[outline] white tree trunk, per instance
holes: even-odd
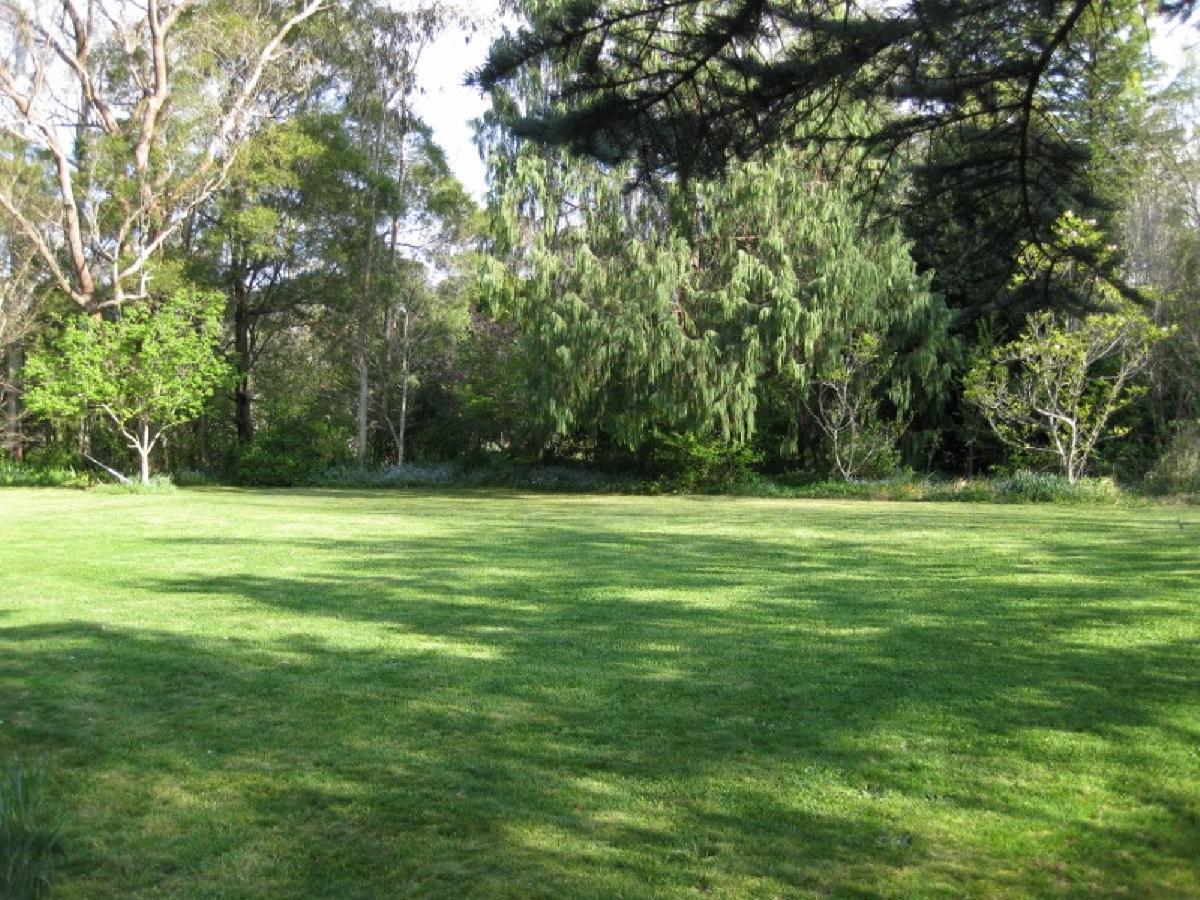
[[[150,481],[149,457],[153,446],[150,438],[148,425],[142,424],[139,429],[138,440],[135,448],[139,456],[139,469],[140,483],[147,486]]]
[[[403,343],[401,395],[397,447],[398,465],[403,467],[405,458],[405,445],[410,367],[410,314],[406,305],[403,314],[403,322],[402,339]]]

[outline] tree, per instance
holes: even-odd
[[[507,124],[518,134],[612,163],[631,161],[638,178],[652,181],[665,174],[691,179],[722,172],[733,159],[751,158],[782,141],[808,147],[856,147],[868,149],[867,160],[891,160],[931,138],[957,145],[948,176],[956,191],[989,194],[990,230],[1007,233],[1019,229],[1025,240],[1041,242],[1064,205],[1087,210],[1091,184],[1078,173],[1088,166],[1092,149],[1061,124],[1103,61],[1097,57],[1154,11],[1180,16],[1194,8],[1194,0],[1013,0],[1009,2],[922,0],[895,2],[804,0],[563,0],[514,4],[526,11],[529,26],[496,42],[475,81],[491,91],[519,81],[533,71],[550,69],[561,75],[544,96],[506,111]],[[864,101],[876,104],[879,114],[864,120],[850,114]]]
[[[234,388],[234,421],[239,442],[245,445],[255,434],[253,371],[274,340],[303,321],[307,311],[330,301],[335,292],[317,285],[342,262],[341,246],[354,240],[360,225],[359,198],[353,188],[369,179],[366,159],[343,128],[339,115],[298,112],[255,136],[238,157],[224,189],[200,210],[189,272],[193,277],[228,292],[232,355],[239,376]]]
[[[20,235],[0,223],[0,359],[4,360],[0,373],[0,395],[3,399],[3,436],[0,446],[10,456],[19,458],[23,452],[20,371],[22,367],[25,343],[33,329],[40,271],[37,266],[37,254]]]
[[[881,340],[875,334],[863,333],[854,337],[815,378],[808,407],[828,441],[829,449],[836,471],[846,480],[850,480],[873,468],[883,470],[894,464],[896,444],[905,426],[899,414],[891,422],[881,417],[879,391],[894,361],[884,354]]]
[[[754,435],[756,410],[764,384],[774,381],[801,385],[860,328],[918,335],[894,377],[904,381],[937,381],[940,371],[934,350],[945,318],[916,273],[905,244],[892,229],[863,227],[861,213],[838,186],[803,167],[789,151],[732,168],[725,179],[671,184],[661,194],[625,191],[623,172],[610,173],[524,150],[506,168],[493,209],[496,253],[485,288],[494,304],[513,318],[530,364],[532,414],[552,432],[600,434],[632,448],[658,430],[688,430],[740,444]]]
[[[380,368],[386,377],[380,391],[378,418],[387,428],[393,444],[393,458],[396,465],[403,466],[406,459],[407,438],[415,392],[423,388],[427,379],[445,375],[444,369],[455,354],[456,343],[465,335],[470,323],[464,287],[461,278],[448,277],[433,287],[425,267],[411,261],[397,260],[390,273],[389,282],[396,299],[385,308],[384,339]],[[392,374],[398,364],[399,374]]]
[[[0,54],[0,128],[18,143],[13,157],[44,159],[53,174],[51,194],[32,198],[0,183],[0,204],[35,248],[58,289],[89,315],[149,296],[152,263],[200,205],[222,187],[240,148],[257,127],[256,103],[295,29],[327,6],[327,0],[308,0],[298,7],[275,2],[205,4],[190,0],[88,0],[85,6],[76,1],[1,0],[0,22],[8,39]]]
[[[216,353],[220,332],[221,296],[181,290],[157,307],[147,302],[126,308],[117,319],[82,317],[68,324],[54,342],[30,355],[24,373],[32,386],[25,392],[28,409],[51,420],[70,420],[97,413],[107,420],[138,455],[140,481],[149,482],[151,453],[168,430],[199,415],[212,393],[229,378],[229,367]]]
[[[1123,246],[1130,280],[1154,300],[1153,316],[1157,324],[1172,328],[1169,337],[1156,346],[1149,368],[1150,395],[1147,406],[1158,450],[1168,440],[1176,424],[1200,420],[1200,61],[1193,55],[1173,82],[1156,97],[1147,127],[1150,134],[1144,145],[1145,169],[1133,183],[1132,197],[1125,207]]]
[[[368,1],[351,3],[342,21],[346,32],[340,36],[339,78],[344,91],[347,128],[367,162],[367,177],[358,195],[360,232],[356,239],[354,322],[350,340],[354,350],[356,455],[360,465],[366,462],[371,444],[372,412],[393,431],[389,407],[398,327],[402,328],[409,304],[385,283],[406,262],[429,264],[456,239],[470,202],[452,176],[430,130],[413,111],[413,101],[419,89],[415,75],[422,55],[441,29],[452,23],[467,23],[473,18],[469,5],[447,0],[422,0],[400,7]],[[384,333],[382,353],[376,356],[380,324]],[[403,277],[394,280],[402,285],[409,280]]]
[[[1144,314],[1132,308],[1117,312],[1097,313],[1073,321],[1047,311],[1033,315],[1020,339],[1000,347],[973,367],[966,379],[966,399],[978,406],[999,438],[1009,446],[1021,451],[1052,456],[1071,483],[1075,483],[1085,472],[1099,442],[1106,436],[1111,416],[1138,395],[1131,380],[1145,366],[1151,347],[1162,334]]]
[[[1055,225],[1052,245],[1026,244],[1010,290],[1046,290],[1048,284],[1064,285],[1093,313],[1072,315],[1045,311],[1031,315],[1019,339],[995,348],[972,367],[965,380],[965,398],[980,410],[995,433],[1005,444],[1021,451],[1054,456],[1072,484],[1083,474],[1111,419],[1141,388],[1130,383],[1147,363],[1152,347],[1165,335],[1140,308],[1125,301],[1120,291],[1091,267],[1080,262],[1080,250],[1103,263],[1116,249],[1105,243],[1096,223],[1067,211]]]

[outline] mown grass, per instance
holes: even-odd
[[[1193,509],[1048,507],[688,498],[526,496],[509,492],[247,491],[208,489],[122,497],[53,490],[0,492],[0,758],[47,756],[62,839],[54,895],[69,898],[189,897],[1200,896],[1200,512]]]

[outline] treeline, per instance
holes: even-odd
[[[1149,28],[1160,11],[1141,3],[961,4],[932,19],[920,1],[838,15],[801,0],[761,4],[673,3],[514,3],[525,28],[498,41],[477,79],[493,100],[478,133],[491,178],[483,209],[465,193],[416,110],[419,59],[445,27],[472,27],[470,5],[351,3],[34,2],[0,2],[8,43],[0,83],[5,132],[0,149],[0,311],[5,453],[41,466],[86,465],[118,476],[189,470],[250,483],[296,484],[331,466],[394,467],[415,461],[571,461],[685,485],[757,471],[861,479],[907,470],[968,476],[1034,470],[1157,481],[1169,490],[1200,490],[1200,72],[1191,64],[1165,82],[1150,53]]]

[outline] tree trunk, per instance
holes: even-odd
[[[18,376],[23,363],[21,345],[15,342],[8,346],[5,352],[8,390],[5,395],[5,419],[4,448],[9,457],[19,461],[23,456],[23,444],[21,430],[21,406],[18,385]]]
[[[383,335],[382,354],[379,370],[379,381],[382,387],[378,401],[379,420],[387,424],[390,430],[394,430],[391,424],[390,391],[393,384],[395,331],[394,312],[390,303],[383,308]]]
[[[389,301],[384,307],[383,330],[383,353],[381,370],[379,374],[380,382],[383,386],[379,400],[380,420],[386,423],[396,444],[396,431],[392,424],[390,404],[390,392],[393,386],[395,339],[395,308]],[[395,275],[396,247],[398,238],[399,220],[398,216],[392,216],[388,249],[388,261],[389,275],[394,287]]]
[[[397,454],[398,466],[403,466],[405,459],[405,450],[410,364],[410,315],[407,305],[403,309],[401,383],[401,393],[397,441]]]
[[[241,277],[235,277],[234,282],[235,307],[234,312],[234,329],[235,349],[238,378],[235,388],[235,421],[239,443],[248,443],[254,437],[254,429],[250,375],[251,366],[249,297],[244,281]]]
[[[367,452],[369,401],[370,397],[369,366],[369,332],[373,282],[374,248],[376,237],[377,198],[373,193],[370,205],[363,259],[363,287],[358,308],[356,331],[356,352],[355,356],[358,384],[356,419],[357,429],[357,462],[360,467],[366,464]],[[385,135],[386,97],[382,83],[380,84],[381,103],[372,150],[372,165],[375,172],[380,169]]]
[[[138,451],[138,474],[143,485],[150,485],[150,426],[142,425],[138,431],[138,443],[135,449]]]
[[[365,465],[367,454],[369,393],[370,388],[369,379],[369,367],[365,343],[366,339],[364,327],[360,326],[358,339],[359,345],[356,355],[356,365],[358,380],[357,409],[356,414],[357,436],[357,462],[360,467]]]

